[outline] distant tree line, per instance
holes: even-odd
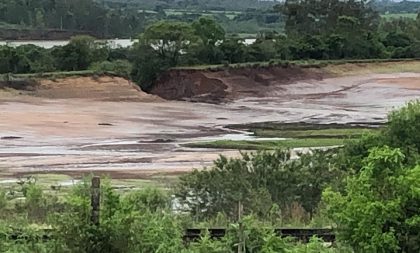
[[[205,16],[211,16],[229,33],[237,33],[252,34],[270,30],[278,32],[284,32],[285,22],[297,10],[296,22],[302,22],[305,15],[307,20],[315,18],[308,28],[320,26],[320,20],[316,20],[322,13],[331,10],[342,16],[356,17],[360,22],[362,17],[364,22],[373,17],[362,16],[356,13],[360,9],[358,5],[383,13],[409,13],[418,12],[420,6],[419,2],[405,1],[398,3],[390,1],[333,1],[329,0],[315,1],[308,1],[288,0],[283,3],[271,1],[244,0],[240,1],[214,0],[187,0],[177,1],[173,0],[157,1],[136,0],[132,1],[121,0],[18,0],[0,0],[0,27],[8,28],[43,29],[56,29],[87,32],[101,38],[108,37],[133,37],[142,32],[149,25],[160,20],[191,22]],[[337,20],[328,15],[329,24]],[[341,20],[341,26],[345,25],[346,20]],[[277,4],[276,9],[271,8]],[[350,11],[353,7],[357,8]],[[300,24],[309,24],[304,22]]]
[[[139,13],[135,10],[119,8],[115,9],[108,9],[93,0],[31,0],[0,0],[0,22],[18,25],[21,27],[32,28],[64,29],[71,30],[89,31],[99,37],[117,37],[128,36],[140,33],[143,29],[145,25],[145,21],[148,17],[148,13]]]
[[[138,37],[138,42],[130,49],[112,49],[108,46],[95,43],[93,38],[83,36],[74,38],[67,46],[44,49],[33,46],[25,46],[14,48],[6,46],[0,47],[0,73],[34,73],[38,72],[84,70],[90,68],[111,70],[116,69],[126,75],[130,72],[130,76],[145,90],[149,89],[160,73],[171,67],[199,65],[242,63],[246,62],[304,60],[359,59],[420,58],[420,16],[416,19],[405,18],[385,20],[370,5],[362,1],[323,0],[319,1],[304,0],[300,1],[288,0],[284,4],[276,6],[275,10],[282,15],[285,22],[285,34],[272,31],[260,32],[253,44],[246,44],[243,39],[237,36],[227,35],[221,24],[210,17],[202,17],[192,22],[172,21],[160,21],[148,26]]]
[[[381,1],[374,1],[371,3],[374,8],[381,13],[415,13],[419,12],[420,8],[420,2],[418,1],[409,1],[405,0],[401,1],[383,0],[379,0]]]
[[[237,3],[237,1],[227,1],[236,6],[241,6],[241,11],[236,11],[230,16],[225,12],[225,8],[206,7],[207,0],[197,5],[195,1],[129,1],[124,1],[64,0],[0,0],[0,27],[10,28],[10,27],[30,29],[54,29],[87,32],[98,37],[133,37],[144,31],[145,27],[159,20],[170,20],[191,22],[203,16],[212,16],[230,32],[237,33],[255,33],[263,29],[269,29],[282,30],[282,16],[271,9],[275,2],[263,2],[251,0],[244,1],[245,5]],[[245,6],[253,6],[259,8],[245,8]]]
[[[249,9],[256,9],[269,8],[277,3],[282,2],[275,0],[271,1],[249,0],[238,0],[234,1],[230,0],[103,0],[104,3],[109,6],[121,6],[134,7],[146,9],[157,9],[161,8],[170,9],[209,10],[217,10],[221,11],[230,10],[238,10],[243,11]]]
[[[274,7],[278,12],[282,14],[285,22],[285,34],[272,31],[260,32],[255,42],[250,45],[246,45],[243,39],[233,36],[227,36],[220,24],[211,19],[204,17],[191,23],[161,21],[146,28],[140,37],[140,42],[134,47],[134,73],[133,77],[145,90],[153,84],[153,80],[162,70],[176,66],[212,64],[221,64],[278,60],[300,60],[313,59],[320,60],[343,59],[376,59],[399,58],[415,58],[420,57],[420,16],[416,19],[405,18],[386,20],[381,18],[378,12],[373,9],[371,5],[363,1],[324,0],[320,1],[304,0],[300,1],[288,0],[284,4]],[[152,68],[145,59],[153,59],[155,64]]]
[[[40,73],[62,71],[76,71],[92,69],[93,70],[115,72],[120,75],[128,77],[131,69],[131,65],[128,61],[128,49],[120,48],[112,49],[108,44],[96,42],[94,37],[87,36],[75,36],[66,46],[59,46],[49,49],[44,48],[33,45],[23,45],[18,47],[0,46],[0,74],[11,73],[17,74],[32,73]]]

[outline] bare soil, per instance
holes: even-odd
[[[282,88],[278,84],[286,84],[302,80],[320,80],[328,74],[317,69],[304,69],[297,67],[268,66],[266,67],[256,67],[232,68],[221,70],[187,70],[177,69],[171,70],[164,74],[155,84],[150,93],[154,94],[166,99],[173,100],[183,100],[216,103],[231,101],[252,96],[264,97],[272,90],[268,88],[275,86],[277,90]]]
[[[184,99],[208,96],[210,103],[165,100],[159,97],[142,92],[126,79],[111,77],[78,77],[52,80],[41,80],[31,89],[22,90],[3,87],[0,91],[0,175],[8,177],[31,173],[60,173],[77,176],[92,172],[119,178],[145,178],[157,174],[174,175],[209,165],[221,154],[231,157],[238,156],[239,152],[235,150],[220,150],[183,148],[180,144],[201,141],[248,138],[242,131],[224,128],[226,125],[273,121],[321,123],[384,122],[388,111],[413,99],[420,98],[420,73],[364,74],[332,77],[317,70],[305,72],[301,77],[298,70],[276,70],[272,72],[265,70],[250,73],[246,70],[225,73],[198,71],[192,74],[179,72],[168,87],[157,88],[167,93],[166,98]],[[219,93],[223,98],[216,103]],[[176,89],[177,79],[180,89]],[[176,95],[170,96],[173,89]]]
[[[47,79],[39,81],[39,86],[36,87],[35,96],[43,97],[53,99],[72,99],[70,98],[96,99],[104,101],[135,101],[144,102],[163,101],[157,97],[141,91],[139,87],[130,81],[120,77],[100,76],[94,76],[92,77],[76,77],[62,78],[54,80]]]

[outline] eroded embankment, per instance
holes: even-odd
[[[40,78],[3,81],[0,81],[0,90],[3,91],[4,96],[24,95],[52,99],[93,99],[105,101],[143,101],[145,102],[160,101],[158,97],[142,92],[139,87],[130,81],[124,78],[104,75],[102,76],[91,76],[75,76],[59,78],[50,78],[38,79]]]
[[[326,78],[355,75],[367,75],[377,73],[387,73],[418,72],[420,69],[420,61],[393,61],[385,62],[364,62],[351,63],[341,62],[328,64],[324,63],[309,65],[301,65],[255,66],[246,66],[206,68],[182,68],[172,69],[164,73],[156,80],[150,93],[169,100],[182,100],[215,103],[230,101],[250,97],[264,97],[271,96],[275,93],[280,93],[285,90],[285,85],[301,81],[319,81]]]
[[[154,85],[150,92],[163,98],[171,100],[185,100],[216,103],[218,102],[229,101],[250,96],[265,96],[269,90],[270,86],[289,83],[301,80],[310,79],[319,80],[328,74],[320,69],[312,68],[303,68],[296,66],[268,66],[266,67],[249,67],[194,70],[196,69],[172,69],[161,75]]]

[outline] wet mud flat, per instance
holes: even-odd
[[[329,78],[320,80],[311,79],[289,83],[270,84],[255,96],[251,94],[238,97],[228,102],[216,104],[181,101],[167,101],[152,95],[142,94],[133,97],[134,91],[130,84],[122,83],[120,88],[114,80],[107,80],[107,85],[113,88],[111,92],[102,86],[87,85],[87,80],[79,80],[73,90],[67,86],[60,86],[58,91],[50,91],[55,83],[44,83],[49,87],[34,95],[22,95],[0,91],[0,177],[14,177],[26,174],[49,173],[67,174],[76,177],[89,173],[108,174],[114,178],[147,178],[157,174],[176,175],[198,168],[211,165],[213,160],[221,154],[231,157],[238,156],[240,151],[227,149],[211,149],[187,148],[182,144],[206,141],[232,139],[244,140],[253,137],[241,128],[232,128],[227,126],[266,122],[326,124],[367,123],[375,124],[385,122],[387,113],[393,108],[400,106],[410,100],[420,98],[420,74],[412,73],[400,73],[396,74],[371,74],[355,76]],[[90,96],[79,90],[88,87]],[[102,99],[104,92],[107,99]],[[115,92],[119,97],[112,97]]]

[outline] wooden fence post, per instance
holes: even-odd
[[[91,209],[92,207],[91,214],[91,223],[94,225],[98,226],[100,222],[99,223],[100,211],[100,177],[96,176],[95,175],[92,179],[91,186]]]
[[[238,246],[238,253],[243,253],[245,250],[245,246],[244,229],[242,220],[243,206],[241,201],[239,201],[238,204],[238,222],[239,226],[238,237],[239,241]]]

